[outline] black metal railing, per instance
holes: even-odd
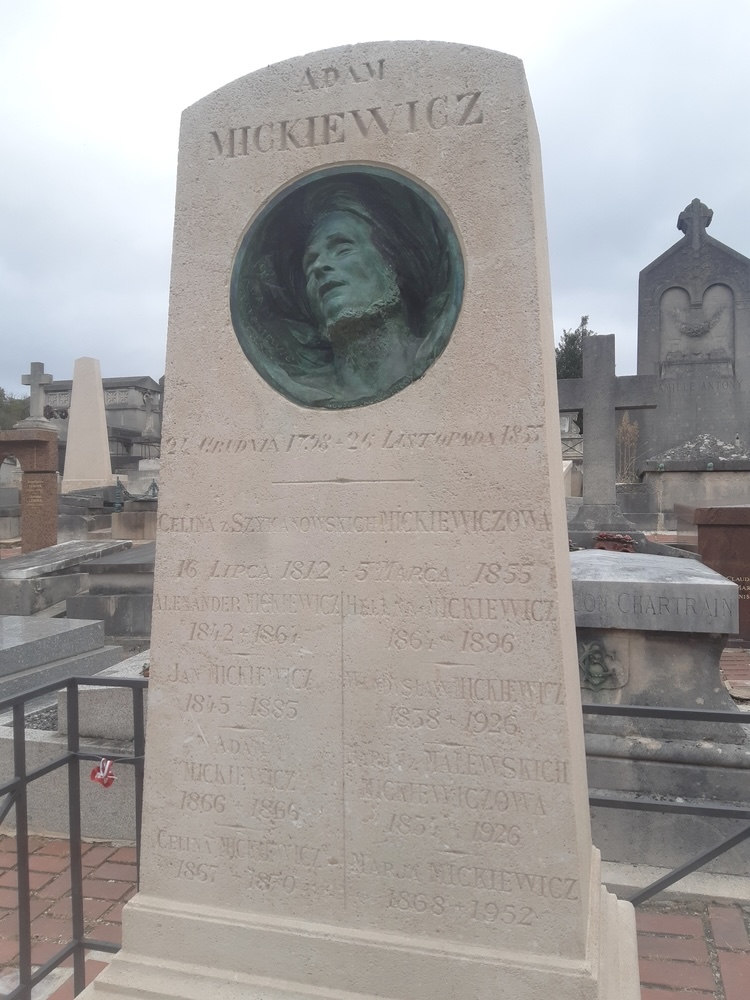
[[[80,778],[80,762],[85,761],[99,762],[108,753],[80,750],[78,694],[81,686],[127,688],[132,690],[134,739],[132,756],[117,756],[117,764],[133,765],[135,794],[136,871],[140,865],[144,746],[144,690],[149,682],[144,678],[76,677],[32,690],[0,701],[0,714],[12,710],[14,778],[0,786],[0,824],[15,807],[17,858],[19,945],[19,984],[4,1000],[31,1000],[31,990],[70,956],[73,960],[73,994],[78,995],[85,987],[85,951],[95,950],[113,953],[119,950],[119,945],[86,937],[84,931]],[[32,974],[27,790],[30,783],[66,765],[68,774],[70,863],[72,930],[71,940]],[[67,750],[61,757],[31,771],[27,770],[25,733],[26,703],[63,690],[67,692]],[[698,803],[611,794],[591,794],[589,800],[591,806],[742,819],[750,819],[750,807],[727,804]],[[596,715],[720,723],[742,723],[742,717],[738,712],[614,705],[583,705],[583,715]],[[750,837],[749,825],[630,897],[634,905],[641,903]]]
[[[599,807],[737,819],[750,819],[750,806],[741,806],[727,803],[719,804],[650,798],[639,793],[638,797],[617,795],[589,795],[589,805]],[[743,718],[740,712],[639,706],[603,705],[583,704],[583,715],[599,715],[670,721],[743,724]],[[750,837],[750,825],[741,829],[629,897],[631,904],[637,905],[652,897],[721,855]],[[750,715],[745,722],[750,725]]]
[[[0,824],[15,809],[19,951],[18,955],[19,985],[6,995],[6,1000],[31,1000],[31,990],[70,956],[73,960],[73,991],[76,996],[85,987],[85,953],[88,949],[109,952],[119,951],[119,945],[86,937],[84,931],[82,856],[80,762],[100,760],[109,753],[80,750],[78,690],[81,686],[127,688],[132,690],[134,739],[132,756],[117,756],[117,763],[133,766],[134,770],[136,849],[136,872],[140,864],[140,839],[143,795],[144,725],[144,690],[149,682],[145,678],[75,677],[31,690],[0,701],[0,714],[12,710],[14,778],[0,786]],[[30,783],[67,766],[72,930],[71,940],[33,973],[31,959],[31,912],[28,833],[28,787]],[[31,771],[27,770],[25,731],[26,703],[63,690],[67,692],[67,750],[62,756]]]

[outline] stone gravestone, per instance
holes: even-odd
[[[111,470],[111,462],[100,367],[99,361],[91,358],[80,358],[75,361],[67,443],[62,489],[63,493],[111,485],[114,481]]]
[[[124,948],[90,990],[97,996],[369,995],[393,998],[505,996],[519,1000],[639,997],[632,908],[604,891],[591,843],[565,519],[539,147],[522,64],[497,52],[444,43],[398,42],[335,49],[272,66],[227,85],[185,111],[181,134],[168,355],[168,411],[158,535],[141,892],[125,911]]]
[[[615,339],[613,335],[595,335],[583,339],[583,378],[558,380],[559,403],[561,410],[583,410],[584,434],[583,457],[583,498],[570,523],[570,538],[578,544],[589,545],[598,531],[633,532],[635,527],[622,512],[617,501],[616,433],[617,411],[646,410],[656,406],[656,379],[652,376],[615,376]]]
[[[640,461],[647,483],[661,495],[664,508],[669,510],[675,502],[701,506],[744,503],[747,496],[750,468],[750,259],[707,234],[714,213],[696,198],[678,215],[677,228],[685,235],[641,272],[639,281],[638,374],[658,376],[659,410],[640,414]]]

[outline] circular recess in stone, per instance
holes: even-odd
[[[265,381],[290,401],[305,407],[336,409],[368,405],[390,397],[424,375],[446,347],[459,314],[464,286],[464,266],[456,234],[446,212],[424,188],[396,172],[371,166],[345,166],[319,171],[300,179],[279,193],[253,220],[236,254],[231,280],[230,307],[234,330],[245,355]]]

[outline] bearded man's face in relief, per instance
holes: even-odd
[[[400,293],[392,267],[386,262],[373,242],[371,226],[362,218],[347,211],[334,211],[321,219],[312,230],[303,257],[303,266],[309,303],[324,335],[334,331],[338,325],[356,326],[358,321],[375,320],[399,307]]]

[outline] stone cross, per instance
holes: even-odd
[[[713,217],[713,211],[704,204],[696,197],[678,216],[677,228],[692,240],[692,249],[699,250],[701,240]]]
[[[596,335],[583,339],[583,379],[558,380],[559,407],[561,411],[584,410],[583,489],[582,507],[600,507],[602,521],[598,526],[601,531],[616,526],[607,513],[608,509],[617,521],[616,496],[616,411],[655,408],[657,404],[657,376],[615,376],[615,337],[611,335]]]
[[[40,419],[44,417],[44,395],[43,386],[52,382],[53,378],[52,374],[44,374],[44,364],[39,362],[32,362],[30,365],[30,373],[22,376],[22,384],[30,386],[30,409],[29,414],[31,418]]]

